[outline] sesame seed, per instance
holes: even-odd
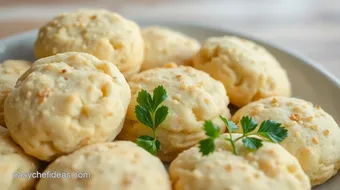
[[[301,115],[297,113],[295,113],[291,115],[290,118],[290,119],[294,121],[298,121],[301,120]]]
[[[272,98],[271,104],[272,103],[277,103],[277,99],[276,98]]]
[[[62,69],[61,71],[62,73],[66,73],[68,71],[66,69]]]
[[[312,125],[311,127],[314,131],[318,131],[318,126],[316,125]]]
[[[326,137],[329,136],[329,129],[328,131],[327,129],[323,131],[323,133]]]
[[[318,105],[317,105],[314,107],[318,110],[322,108]]]
[[[175,63],[171,62],[171,63],[166,64],[165,63],[164,68],[176,68],[177,66]]]
[[[314,137],[313,136],[312,141],[314,144],[318,144],[319,143],[317,139]]]
[[[231,172],[232,169],[230,164],[227,164],[225,167],[225,168],[227,172]]]
[[[297,138],[301,137],[301,134],[299,132],[295,132],[294,136],[295,134],[295,137],[299,137]]]
[[[176,78],[179,79],[183,76],[179,74],[180,75],[176,75]]]
[[[304,119],[308,122],[311,122],[313,120],[313,116],[311,116]]]

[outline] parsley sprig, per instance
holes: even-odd
[[[138,105],[136,105],[135,109],[135,113],[138,120],[140,122],[146,126],[151,128],[153,131],[153,136],[144,135],[137,138],[136,143],[139,146],[143,148],[152,154],[156,155],[160,148],[160,143],[156,137],[156,130],[159,125],[163,122],[168,114],[168,107],[164,106],[165,105],[159,106],[167,97],[167,93],[164,87],[161,85],[156,87],[153,92],[153,97],[145,90],[141,90],[138,94],[137,101]]]
[[[257,132],[253,132],[259,124],[252,118],[247,116],[242,117],[240,122],[242,127],[243,132],[241,136],[235,139],[232,138],[232,133],[238,130],[238,126],[234,123],[223,116],[219,116],[224,123],[229,133],[229,137],[223,138],[230,142],[235,155],[239,155],[235,145],[237,141],[242,140],[243,146],[251,150],[256,150],[263,146],[263,139],[274,143],[278,143],[282,141],[286,138],[288,134],[288,130],[284,128],[281,124],[271,120],[266,120],[262,122]],[[214,141],[220,137],[220,128],[208,120],[204,124],[204,130],[207,138],[199,142],[199,146],[200,152],[204,155],[208,155],[215,151],[215,146]],[[260,135],[260,138],[255,137]]]

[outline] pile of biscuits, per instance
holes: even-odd
[[[320,107],[307,101],[291,97],[291,86],[286,72],[279,63],[267,50],[253,42],[233,36],[210,37],[200,44],[197,40],[178,32],[157,25],[142,29],[135,22],[127,19],[116,13],[105,10],[82,10],[59,15],[40,28],[34,48],[37,60],[33,63],[21,60],[7,60],[0,65],[0,123],[3,127],[0,137],[0,187],[5,190],[59,190],[63,189],[92,190],[154,190],[222,190],[226,189],[283,190],[307,190],[326,181],[336,174],[340,166],[340,128],[333,118]],[[239,155],[233,155],[231,145],[222,140],[224,135],[216,143],[217,150],[209,156],[202,156],[196,144],[205,137],[203,126],[204,120],[211,120],[225,132],[220,116],[228,118],[238,124],[243,116],[252,116],[258,123],[270,119],[279,122],[288,129],[288,137],[279,144],[264,142],[263,147],[254,152],[246,149],[238,142]],[[169,108],[169,114],[157,130],[157,138],[162,145],[157,157],[133,143],[141,135],[151,135],[153,131],[138,121],[135,114],[138,92],[144,89],[150,93],[161,84],[167,90],[168,98],[162,103]],[[35,172],[90,173],[90,178],[14,178],[13,174]],[[239,108],[237,112],[231,116],[229,105]],[[168,172],[162,162],[171,163]]]

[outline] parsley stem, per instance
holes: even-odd
[[[151,114],[152,123],[153,127],[152,126],[153,134],[153,142],[157,141],[156,140],[156,133],[155,118],[155,112],[153,111],[150,112]]]
[[[224,139],[228,141],[231,143],[234,155],[238,155],[238,152],[236,148],[235,143],[232,139],[226,138]]]

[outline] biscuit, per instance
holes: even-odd
[[[14,87],[18,78],[30,67],[31,63],[27,61],[21,60],[7,60],[0,64],[0,125],[4,126],[5,127],[4,115],[3,110],[4,112],[4,104],[5,100]]]
[[[250,41],[231,36],[223,36],[221,37],[212,37],[207,39],[203,44],[199,52],[194,56],[193,61],[194,67],[209,73],[214,78],[221,81],[227,90],[231,103],[239,107],[241,107],[253,101],[263,98],[275,95],[284,96],[291,96],[291,86],[285,70],[280,65],[278,61],[267,51],[262,47]]]
[[[166,169],[160,160],[143,149],[131,142],[122,141],[113,142],[91,145],[82,148],[69,155],[60,157],[49,165],[45,171],[46,174],[49,171],[55,171],[58,173],[68,173],[72,175],[74,173],[80,173],[83,175],[90,175],[85,179],[68,178],[66,179],[53,179],[45,178],[40,180],[37,186],[37,190],[57,190],[66,189],[89,190],[95,189],[106,190],[170,190],[171,187]]]
[[[215,142],[216,146],[216,151],[207,156],[202,156],[197,146],[191,148],[181,153],[171,164],[169,169],[170,177],[174,190],[204,190],[208,189],[213,190],[231,189],[244,190],[248,189],[255,190],[310,190],[311,186],[308,177],[303,171],[297,159],[291,155],[284,148],[277,144],[267,142],[263,142],[263,146],[256,151],[250,152],[243,146],[241,141],[237,141],[236,146],[238,150],[239,154],[235,156],[232,152],[232,147],[229,142],[223,139],[230,136],[225,134]],[[235,139],[240,136],[239,134],[232,134]]]
[[[27,153],[42,160],[50,161],[61,155],[69,153],[85,145],[113,140],[120,131],[122,127],[129,102],[131,93],[127,82],[124,77],[112,63],[100,60],[90,54],[74,52],[69,52],[37,60],[28,71],[19,78],[17,85],[9,95],[5,103],[5,120],[10,133],[15,142],[21,146]]]
[[[166,119],[157,129],[157,138],[161,144],[161,148],[158,155],[162,161],[171,161],[181,152],[195,145],[200,140],[205,137],[203,129],[203,124],[205,120],[212,120],[221,126],[222,132],[226,129],[219,118],[220,114],[226,117],[230,116],[229,110],[227,106],[229,102],[225,89],[222,83],[212,78],[206,73],[187,66],[179,66],[179,68],[175,64],[173,68],[156,68],[142,72],[130,78],[129,83],[132,95],[127,114],[127,118],[122,131],[117,138],[121,139],[135,141],[139,136],[144,135],[152,136],[152,130],[138,122],[134,111],[137,103],[136,99],[140,90],[144,89],[150,93],[159,85],[163,85],[168,94],[168,98],[164,101],[164,105],[169,108],[169,113]]]
[[[65,52],[73,51],[90,53],[100,59],[109,61],[116,65],[126,78],[138,72],[139,71],[144,58],[144,43],[139,26],[134,22],[123,17],[116,13],[105,10],[80,10],[75,12],[60,15],[54,18],[39,30],[39,33],[35,43],[34,51],[37,58],[45,57]]]
[[[37,172],[39,168],[39,161],[25,154],[23,150],[17,145],[13,142],[7,131],[2,131],[5,129],[1,129],[0,136],[0,172],[1,170],[0,179],[0,186],[2,190],[29,190],[34,189],[35,184],[38,180],[35,178],[26,178],[22,176],[25,173],[30,173]]]
[[[142,30],[142,35],[144,40],[145,46],[145,57],[144,61],[142,65],[142,70],[153,69],[151,68],[162,67],[169,62],[174,62],[180,65],[192,65],[192,56],[196,54],[200,48],[200,44],[197,40],[186,35],[163,27],[156,26],[152,26]]]
[[[232,119],[235,123],[239,122],[241,117],[247,115],[252,117],[259,123],[265,120],[271,119],[280,123],[288,129],[288,137],[280,143],[283,147],[299,160],[302,167],[310,179],[313,186],[318,185],[323,183],[336,174],[340,166],[340,129],[334,119],[322,109],[318,106],[313,106],[312,103],[297,98],[277,97],[272,97],[254,102],[238,110]]]

